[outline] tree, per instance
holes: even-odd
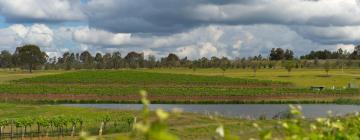
[[[96,53],[94,60],[95,60],[96,68],[97,69],[102,69],[103,67],[103,59],[102,54],[98,53]]]
[[[142,53],[130,52],[125,56],[124,60],[125,59],[127,63],[130,67],[130,68],[134,68],[134,69],[142,66],[144,59],[144,54]]]
[[[118,52],[114,52],[112,55],[112,58],[113,68],[118,69],[121,67],[122,58],[121,57],[121,53],[117,51]]]
[[[0,58],[0,67],[3,68],[7,68],[11,69],[11,68],[13,65],[13,60],[12,56],[13,57],[11,53],[9,51],[3,50],[5,51],[1,51]]]
[[[149,55],[148,58],[147,67],[152,69],[153,68],[155,67],[156,63],[156,57],[153,55]]]
[[[259,67],[259,63],[256,59],[255,61],[251,61],[251,67],[254,73],[254,78],[256,75],[256,73]]]
[[[167,66],[170,67],[178,67],[176,66],[180,65],[180,61],[179,57],[175,54],[171,53],[165,58]]]
[[[275,48],[277,49],[273,48],[272,48],[270,52],[270,58],[268,59],[273,60],[281,60],[285,58],[285,53],[283,49],[281,48]],[[288,52],[289,54],[287,55],[291,55],[290,52]]]
[[[15,52],[14,55],[19,63],[20,64],[26,66],[24,67],[28,67],[30,73],[32,73],[32,71],[36,66],[44,64],[46,61],[48,56],[47,56],[45,52],[42,52],[38,46],[29,44],[30,45],[25,45],[21,47],[17,47]]]
[[[283,65],[284,65],[284,67],[288,72],[290,75],[290,71],[291,73],[293,66],[294,68],[294,62],[292,61],[285,61]]]
[[[294,58],[294,54],[292,50],[290,50],[286,49],[284,56],[284,59],[288,60],[292,60]]]
[[[220,69],[221,69],[223,73],[223,77],[225,73],[225,71],[229,68],[230,64],[230,61],[225,57],[223,57],[220,61]]]
[[[327,74],[327,77],[329,75],[329,71],[331,66],[330,67],[330,63],[327,59],[324,64],[324,69]]]
[[[113,68],[112,59],[112,57],[110,53],[105,53],[107,54],[103,55],[103,68],[108,69],[109,69]]]
[[[90,69],[90,67],[91,69],[94,61],[94,59],[90,53],[91,52],[85,51],[80,54],[80,59],[82,62],[84,66],[84,68]]]

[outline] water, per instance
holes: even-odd
[[[185,112],[197,113],[206,114],[217,115],[229,117],[250,118],[258,118],[261,116],[266,116],[266,118],[271,118],[276,115],[280,112],[285,112],[289,110],[289,105],[285,104],[151,104],[149,109],[153,110],[159,108],[169,111],[175,108],[181,109]],[[356,105],[348,105],[326,104],[299,104],[302,108],[303,114],[308,118],[325,117],[331,109],[333,115],[343,115],[360,111],[360,106]],[[139,110],[142,108],[142,104],[63,104],[64,106],[83,107],[103,108],[110,109],[137,110]]]

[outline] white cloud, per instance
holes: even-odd
[[[354,17],[360,16],[360,8],[358,0],[319,0],[315,1],[309,0],[255,0],[252,4],[231,3],[223,5],[209,4],[201,4],[196,7],[191,15],[193,19],[196,19],[209,22],[231,23],[235,24],[258,23],[269,23],[292,24],[303,24],[323,26],[336,25],[360,25],[360,19]]]
[[[306,38],[317,42],[329,44],[346,43],[360,42],[360,26],[332,26],[326,27],[306,26],[295,26],[297,27],[293,27],[293,29]]]
[[[53,42],[53,38],[54,34],[52,30],[50,28],[43,24],[35,24],[29,27],[25,27],[24,25],[16,24],[18,25],[13,25],[9,27],[9,28],[15,32],[17,36],[17,40],[19,44],[36,44],[45,47],[49,47],[51,46]]]
[[[218,51],[216,47],[214,46],[213,45],[213,44],[206,42],[208,43],[203,44],[200,48],[199,50],[200,52],[200,56],[206,57],[210,58],[208,57],[214,56],[218,56]]]
[[[92,29],[87,28],[84,28],[76,30],[73,33],[73,37],[75,41],[86,44],[101,45],[121,45],[125,44],[130,41],[131,35],[132,34],[124,33],[118,33],[116,34],[102,30]]]
[[[36,24],[29,26],[25,26],[20,24],[16,24],[6,28],[0,29],[0,49],[14,50],[18,45],[30,43],[39,45],[45,51],[50,55],[54,56],[58,56],[67,51],[76,52],[88,50],[93,53],[100,52],[104,53],[109,52],[119,51],[124,55],[130,51],[143,52],[147,58],[148,55],[165,56],[169,53],[175,53],[181,57],[187,57],[192,59],[215,56],[221,57],[223,56],[232,58],[252,56],[260,54],[266,56],[271,48],[281,47],[281,48],[294,50],[297,56],[307,53],[311,50],[326,49],[331,50],[335,50],[339,48],[350,50],[355,45],[344,43],[339,43],[332,45],[323,45],[303,37],[297,32],[286,26],[280,25],[250,25],[226,26],[220,25],[204,26],[186,32],[163,36],[134,35],[121,33],[113,33],[98,29],[92,29],[84,26],[76,27],[65,27],[51,28],[43,24]]]
[[[348,52],[353,52],[355,47],[355,45],[351,44],[337,44],[336,47],[336,49],[340,49],[341,47],[342,50],[346,50]]]
[[[21,21],[19,22],[45,21],[61,21],[78,20],[82,20],[87,19],[82,9],[80,4],[81,4],[80,0],[0,0],[0,8],[1,8],[0,12],[7,20],[15,22]]]

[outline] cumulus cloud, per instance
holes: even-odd
[[[81,0],[0,0],[0,12],[5,18],[8,22],[40,22],[38,21],[47,22],[72,21],[86,20],[86,16],[83,12],[81,5]]]
[[[135,1],[133,0],[106,0],[102,1],[94,0],[90,0],[85,8],[89,17],[90,26],[103,29],[114,32],[147,32],[155,33],[170,32],[172,33],[187,30],[195,27],[214,24],[233,25],[260,24],[306,25],[319,26],[335,26],[360,25],[360,19],[355,17],[360,16],[360,8],[358,0],[319,0],[315,1],[305,0],[254,0],[250,2],[246,2],[241,0],[234,0],[223,2],[216,0],[197,0],[199,1],[187,0],[178,1],[172,0],[152,0],[154,1],[140,0]]]
[[[58,56],[62,53],[69,50],[68,47],[74,47],[72,46],[68,46],[74,44],[71,37],[69,39],[68,35],[71,35],[74,30],[72,27],[71,29],[62,27],[56,29],[52,29],[44,24],[34,24],[30,26],[26,26],[22,24],[15,24],[6,28],[0,29],[0,50],[5,50],[14,51],[16,47],[26,44],[35,44],[39,46],[43,50],[47,52],[49,56]]]
[[[21,44],[39,44],[37,45],[48,47],[52,45],[54,33],[50,28],[43,24],[35,24],[30,27],[26,27],[23,25],[18,24],[8,27],[16,34],[18,43]]]
[[[339,48],[350,49],[356,44],[360,43],[360,18],[360,4],[359,0],[231,0],[134,0],[10,0],[0,0],[0,13],[5,19],[7,23],[17,23],[0,29],[0,49],[8,49],[26,43],[38,44],[50,54],[57,55],[67,51],[79,51],[88,50],[92,52],[99,52],[120,51],[124,53],[131,51],[144,52],[145,55],[151,55],[164,56],[168,53],[173,52],[183,57],[197,58],[214,56],[239,57],[245,57],[258,54],[267,55],[271,48],[280,47],[294,50],[298,56],[312,50],[325,49],[334,50]],[[62,24],[70,21],[81,21],[81,25]]]
[[[340,49],[340,47],[343,51],[344,50],[348,52],[353,52],[355,47],[355,45],[351,44],[337,44],[336,47],[336,49]]]
[[[74,31],[73,33],[73,37],[75,41],[85,44],[100,45],[120,45],[125,44],[130,41],[131,34],[127,33],[113,33],[102,30],[92,29],[88,29],[90,28],[86,27]]]
[[[297,26],[292,28],[304,37],[311,40],[325,44],[349,43],[360,43],[360,26],[332,26],[326,27],[306,26]]]

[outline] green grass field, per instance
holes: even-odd
[[[26,71],[18,70],[17,71],[11,70],[0,69],[0,84],[7,83],[13,80],[16,80],[25,78],[38,77],[36,76],[50,75],[63,73],[66,71],[35,71],[34,73],[30,73]]]
[[[254,76],[254,72],[250,69],[228,69],[225,73],[225,77],[240,78],[244,78],[264,80],[270,80],[277,81],[290,82],[294,84],[298,87],[302,87],[307,88],[311,86],[318,85],[322,85],[328,87],[334,86],[337,87],[341,87],[346,86],[350,82],[355,82],[360,85],[360,69],[344,69],[344,72],[340,69],[332,69],[329,71],[329,75],[328,77],[323,69],[294,69],[289,73],[284,69],[260,69],[256,72],[256,76]],[[143,70],[146,71],[168,73],[192,74],[197,75],[223,75],[222,71],[219,69],[198,69],[194,72],[193,70],[185,68],[179,69],[163,69]]]

